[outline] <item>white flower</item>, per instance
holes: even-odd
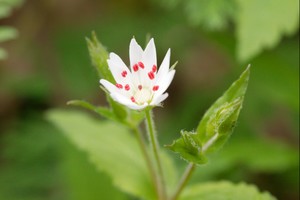
[[[100,82],[109,92],[112,98],[116,101],[134,110],[140,110],[148,106],[159,106],[163,100],[164,100],[168,97],[168,93],[164,93],[167,89],[173,79],[175,73],[174,69],[169,70],[170,64],[170,48],[167,52],[159,69],[157,67],[157,62],[155,45],[153,39],[150,40],[144,51],[137,43],[135,39],[133,38],[130,43],[129,51],[130,63],[130,71],[119,56],[114,53],[110,53],[108,61],[109,68],[116,82],[115,85],[105,79],[101,79]]]

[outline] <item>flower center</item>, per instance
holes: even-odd
[[[142,105],[143,104],[146,102],[147,102],[151,101],[152,95],[152,91],[150,89],[146,88],[143,87],[142,89],[138,89],[133,96],[135,100],[135,103]]]

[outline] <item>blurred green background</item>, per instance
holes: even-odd
[[[279,1],[209,0],[110,0],[0,0],[0,113],[0,199],[11,200],[84,200],[113,199],[135,199],[115,189],[108,176],[96,170],[83,153],[70,143],[44,116],[45,111],[58,107],[66,108],[66,101],[74,99],[84,99],[99,105],[105,105],[105,95],[99,88],[98,78],[95,70],[91,65],[85,39],[95,30],[99,38],[109,51],[114,51],[128,63],[128,46],[131,38],[135,36],[140,44],[144,44],[148,34],[155,38],[159,64],[168,48],[172,49],[171,62],[179,61],[175,78],[169,89],[170,97],[165,101],[164,108],[155,110],[156,118],[161,144],[170,144],[172,140],[178,137],[181,129],[190,130],[195,128],[204,112],[238,76],[245,68],[248,63],[252,64],[250,83],[239,122],[231,139],[209,164],[198,168],[191,182],[201,182],[211,180],[230,180],[234,182],[244,181],[255,184],[262,190],[268,190],[279,199],[290,200],[299,199],[299,0]],[[183,169],[186,163],[174,156],[177,165]]]

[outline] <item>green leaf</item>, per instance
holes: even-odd
[[[250,65],[242,74],[237,81],[235,81],[225,93],[207,110],[199,124],[196,131],[200,138],[201,142],[205,143],[212,138],[213,135],[215,135],[215,128],[219,128],[221,132],[222,130],[221,136],[223,135],[223,131],[226,134],[225,137],[229,137],[232,131],[232,127],[234,126],[238,116],[248,84],[249,77],[250,73]]]
[[[283,36],[292,34],[298,29],[299,25],[299,0],[289,0],[285,1],[277,0],[264,0],[266,1],[254,0],[250,1],[246,0],[236,0],[239,7],[239,12],[237,13],[236,20],[237,25],[236,29],[237,41],[238,39],[237,54],[239,61],[246,61],[250,59],[258,54],[265,48],[271,48],[277,45],[280,41]]]
[[[120,104],[112,99],[109,94],[105,94],[107,95],[107,100],[109,103],[112,109],[112,110],[117,118],[122,122],[126,121],[127,115],[128,117],[128,112],[130,112],[126,107]]]
[[[249,66],[242,74],[238,80],[234,82],[228,90],[210,107],[204,115],[199,124],[195,132],[182,132],[182,137],[179,139],[173,142],[173,144],[166,147],[175,152],[179,153],[182,158],[194,163],[201,164],[206,163],[205,157],[207,153],[210,153],[217,150],[222,147],[227,140],[230,136],[236,123],[240,110],[242,106],[244,96],[247,88],[249,78],[250,68]]]
[[[24,0],[1,0],[1,3],[4,5],[16,6],[20,5],[23,1]]]
[[[62,153],[65,158],[61,164],[62,168],[62,172],[64,176],[64,182],[66,185],[68,197],[67,199],[72,200],[97,200],[101,199],[124,200],[129,200],[126,194],[123,193],[115,187],[112,184],[111,178],[106,174],[98,171],[90,161],[89,163],[85,153],[79,150],[65,138],[61,135],[61,140],[64,142],[61,151],[60,156]]]
[[[0,42],[6,41],[12,39],[16,37],[17,35],[18,34],[16,29],[9,27],[5,26],[1,26],[0,29]]]
[[[127,129],[115,123],[104,121],[106,122],[97,121],[80,112],[70,111],[52,110],[47,115],[48,119],[54,123],[71,141],[75,145],[88,154],[90,160],[100,170],[105,172],[110,175],[114,184],[122,190],[140,197],[144,197],[148,199],[153,199],[155,194],[154,189],[151,183],[148,171],[136,140],[132,138]]]
[[[228,182],[213,182],[211,183],[207,183],[194,185],[189,187],[185,189],[180,199],[181,200],[200,200],[198,199],[205,200],[255,200],[275,200],[276,198],[272,196],[268,193],[267,192],[263,192],[263,193],[258,190],[257,187],[243,183],[235,184]]]
[[[115,81],[108,67],[107,61],[108,57],[108,52],[107,52],[105,47],[101,44],[97,38],[97,37],[95,32],[92,32],[92,34],[91,38],[86,38],[87,43],[89,52],[93,66],[95,67],[101,79],[102,78],[107,80],[110,82],[114,83]]]
[[[233,0],[229,0],[225,1],[221,0],[189,0],[185,2],[186,4],[186,12],[191,23],[195,25],[202,25],[205,29],[214,30],[218,30],[222,29],[226,27],[229,20],[233,15],[235,12],[235,1]]]
[[[0,5],[0,19],[6,17],[10,15],[11,11],[11,7],[7,5]]]
[[[150,180],[150,176],[143,157],[139,148],[137,141],[129,134],[129,130],[119,124],[107,121],[97,121],[80,112],[72,111],[53,110],[47,113],[48,119],[54,123],[71,141],[74,144],[82,150],[86,152],[93,164],[100,170],[110,175],[115,186],[123,191],[144,199],[155,200],[155,195],[154,188]],[[164,153],[164,165],[167,177],[166,179],[167,183],[174,183],[174,177],[177,177],[176,171],[172,162],[168,156]]]
[[[210,117],[208,114],[209,119],[205,125],[204,123],[205,131],[198,127],[197,132],[198,130],[199,137],[202,143],[202,151],[209,152],[213,151],[220,148],[226,141],[232,133],[239,115],[240,110],[242,106],[243,98],[237,98],[229,103],[225,102],[224,104],[219,107],[215,107],[214,113]],[[200,123],[199,127],[202,124]]]

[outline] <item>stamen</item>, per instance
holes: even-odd
[[[135,102],[135,99],[132,95],[131,100],[133,102]]]
[[[152,70],[152,72],[156,72],[157,68],[157,66],[155,65],[153,65]]]
[[[138,62],[138,66],[143,69],[144,69],[144,64],[142,62]]]
[[[123,78],[124,77],[125,78],[127,74],[127,71],[123,71],[121,74]]]
[[[133,69],[136,73],[137,72],[139,67],[138,66],[136,63],[134,66],[133,64]]]
[[[159,86],[157,85],[152,87],[154,88],[151,90],[156,91],[159,89]]]
[[[124,87],[122,85],[117,83],[116,86],[117,88],[122,89]]]
[[[138,89],[141,90],[142,90],[142,85],[138,85]]]
[[[130,90],[130,87],[127,83],[125,86],[125,90],[128,91]]]
[[[150,71],[148,74],[148,77],[152,80],[153,80],[155,76],[153,72],[154,71]]]

